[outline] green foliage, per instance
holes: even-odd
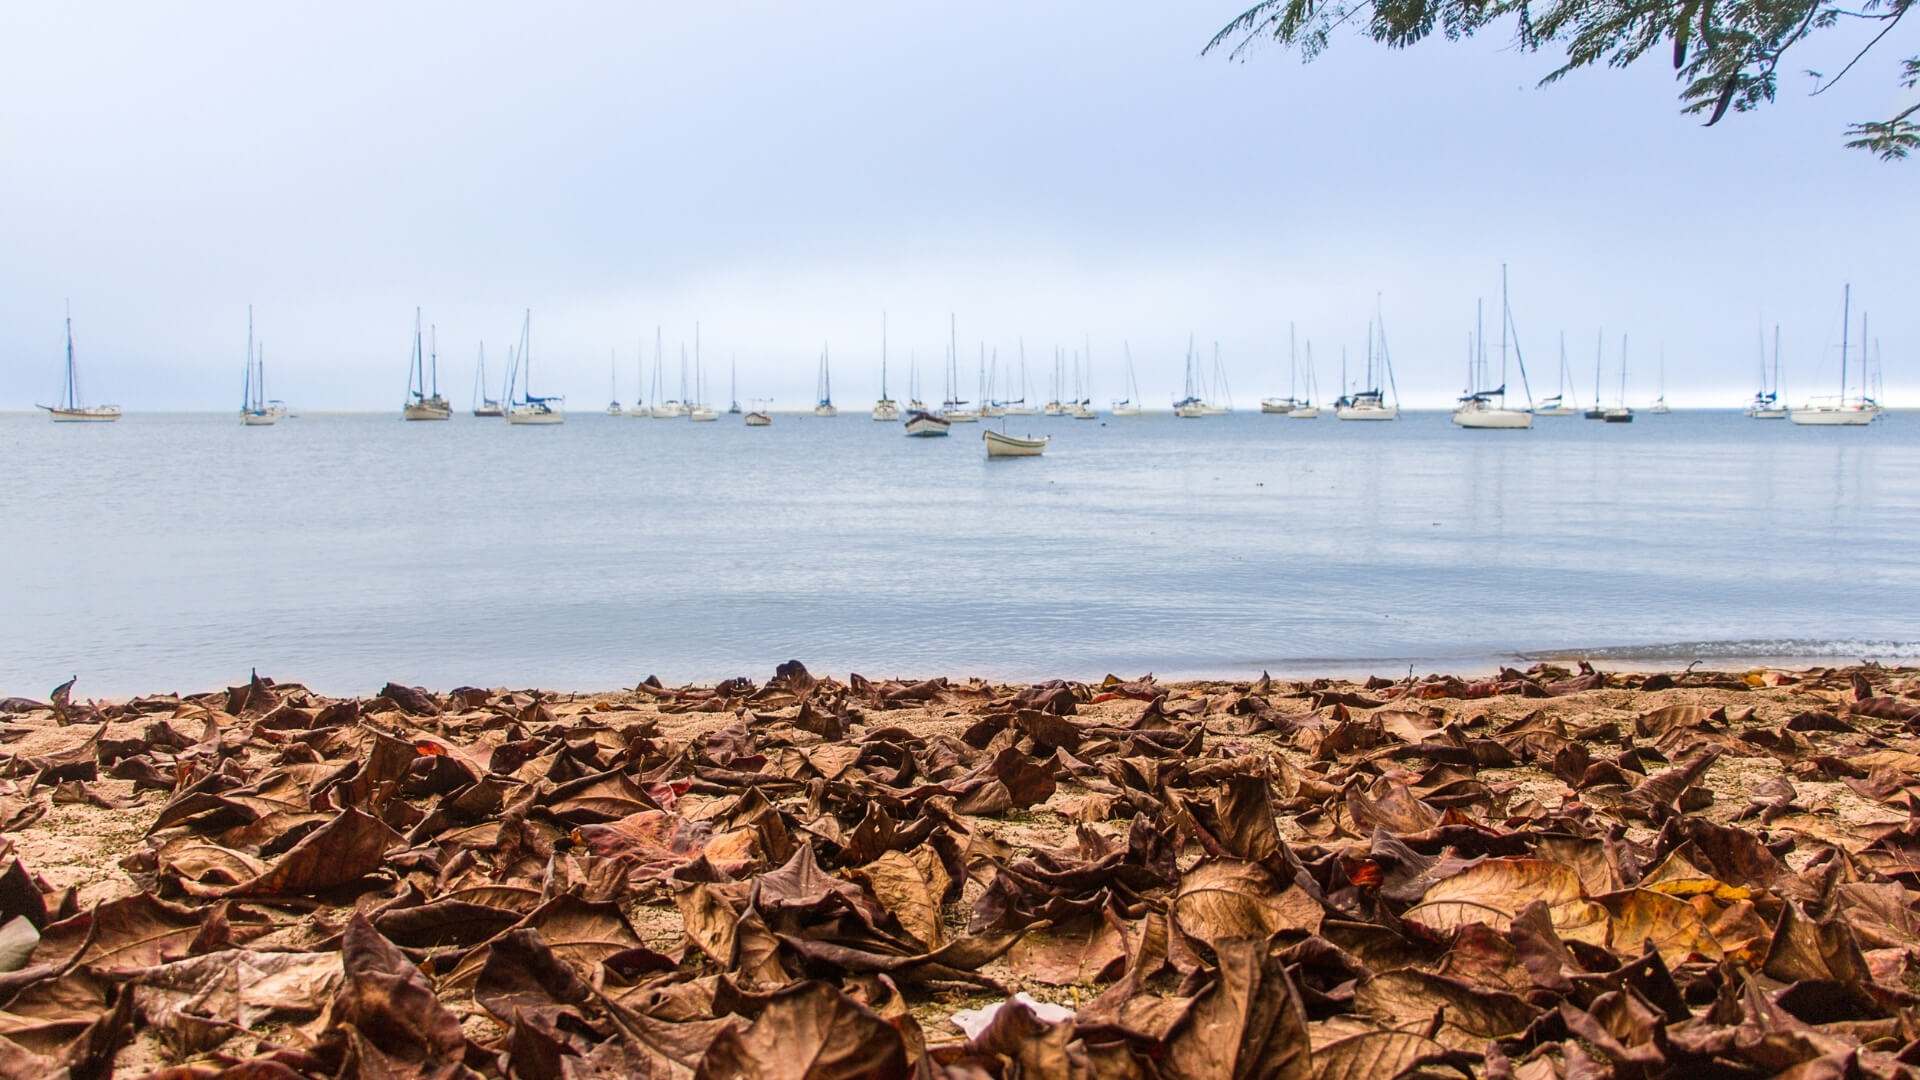
[[[1776,98],[1780,63],[1788,50],[1817,31],[1864,26],[1874,31],[1847,65],[1830,80],[1809,71],[1818,83],[1815,95],[1837,83],[1900,23],[1916,0],[1866,0],[1854,8],[1829,0],[1261,0],[1218,33],[1203,52],[1226,48],[1238,59],[1257,41],[1272,39],[1298,50],[1306,61],[1317,57],[1330,43],[1334,32],[1347,25],[1390,47],[1404,48],[1439,33],[1455,41],[1510,18],[1516,23],[1516,42],[1527,50],[1564,49],[1564,62],[1541,80],[1542,86],[1589,66],[1626,67],[1653,53],[1671,53],[1684,113],[1704,115],[1710,127],[1731,112],[1748,112]],[[1887,160],[1901,159],[1920,147],[1920,102],[1886,120],[1851,124],[1849,147],[1869,150]],[[1901,85],[1910,90],[1920,86],[1920,56],[1903,61]]]

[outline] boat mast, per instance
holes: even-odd
[[[1779,327],[1776,323],[1774,338],[1774,367],[1772,392],[1777,397],[1780,391],[1779,378],[1780,344]]]
[[[1560,333],[1560,362],[1558,395],[1562,400],[1564,406],[1568,380],[1568,369],[1565,342],[1565,334],[1563,329]]]
[[[1391,365],[1390,352],[1386,338],[1381,294],[1376,292],[1376,321],[1379,326],[1380,350],[1380,360],[1386,379],[1386,388],[1391,394],[1396,407],[1398,403],[1397,386]]]
[[[1843,305],[1843,338],[1840,393],[1840,404],[1844,407],[1845,399],[1848,340],[1847,336],[1850,322],[1850,283],[1845,286]]]
[[[1627,373],[1627,356],[1628,336],[1623,333],[1622,350],[1622,360],[1620,402],[1620,408],[1625,409],[1624,399]]]
[[[67,386],[65,408],[70,410],[78,407],[77,378],[71,329],[70,301],[66,316],[66,340]]]
[[[254,367],[254,340],[253,311],[249,304],[247,357],[246,362],[246,376],[243,389],[243,412],[251,408]]]
[[[1289,326],[1289,368],[1290,374],[1288,404],[1298,403],[1297,387],[1297,341],[1295,324],[1290,321]]]
[[[424,395],[424,381],[422,369],[422,325],[420,308],[416,306],[415,344],[410,357],[409,380],[407,396],[411,402],[418,402]]]
[[[1502,378],[1499,387],[1502,408],[1505,408],[1505,389],[1507,374],[1508,326],[1510,311],[1508,298],[1507,265],[1502,263],[1502,337],[1501,342]]]
[[[1373,330],[1373,322],[1369,320],[1367,330],[1367,353],[1365,381],[1370,391],[1375,388],[1373,352],[1374,335]]]
[[[430,327],[430,358],[431,397],[438,399],[437,380],[437,326]]]
[[[1867,396],[1869,375],[1869,361],[1868,344],[1870,339],[1868,332],[1868,318],[1867,313],[1863,308],[1862,323],[1862,361],[1860,366],[1862,385],[1861,399],[1863,404]]]
[[[1469,378],[1468,393],[1475,396],[1480,391],[1484,376],[1485,361],[1483,300],[1476,299],[1476,329],[1469,343]]]
[[[887,316],[883,311],[882,367],[882,400],[888,400],[887,385]]]
[[[1601,409],[1601,381],[1602,361],[1604,345],[1604,329],[1597,331],[1596,342],[1596,388],[1594,409]]]

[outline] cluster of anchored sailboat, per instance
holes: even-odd
[[[1092,402],[1093,356],[1090,337],[1082,350],[1054,349],[1050,401],[1038,408],[1029,404],[1024,340],[1003,375],[996,349],[980,345],[975,399],[966,399],[959,367],[956,320],[950,316],[943,401],[935,408],[920,400],[918,360],[911,360],[910,395],[904,407],[887,393],[887,324],[882,314],[881,394],[869,413],[875,422],[901,422],[908,437],[943,437],[953,424],[1036,415],[1086,420],[1100,417]],[[1626,405],[1628,338],[1622,334],[1618,397],[1611,407],[1601,404],[1605,333],[1596,342],[1594,405],[1583,410],[1576,401],[1562,333],[1557,393],[1533,402],[1502,266],[1498,379],[1494,378],[1482,308],[1467,338],[1467,386],[1451,415],[1455,425],[1472,429],[1528,429],[1536,417],[1584,417],[1611,423],[1632,423],[1636,412]],[[1761,341],[1760,387],[1744,414],[1755,419],[1781,419],[1812,426],[1864,426],[1883,415],[1868,354],[1867,316],[1862,313],[1860,362],[1850,367],[1851,285],[1843,292],[1840,393],[1791,409],[1781,403],[1779,329],[1775,327],[1770,371],[1764,334]],[[488,397],[484,342],[479,345],[472,413],[522,426],[564,423],[564,396],[532,393],[531,311],[527,310],[517,343],[510,350],[500,398]],[[678,397],[666,397],[666,367],[661,330],[657,328],[650,394],[623,408],[615,391],[607,415],[712,422],[722,414],[707,401],[698,323],[690,361],[685,343],[680,346]],[[1344,421],[1395,420],[1400,410],[1383,316],[1378,309],[1368,328],[1364,377],[1349,383],[1345,348],[1341,354],[1341,393],[1331,405],[1335,416]],[[437,388],[437,332],[417,309],[402,416],[409,421],[449,421],[454,408]],[[1234,407],[1217,341],[1208,367],[1189,338],[1184,394],[1171,403],[1175,417],[1190,419],[1228,414]],[[1289,395],[1261,399],[1261,413],[1314,420],[1321,415],[1311,339],[1300,356],[1293,326],[1289,327]],[[256,339],[251,305],[241,417],[246,426],[268,426],[291,414],[283,402],[265,396],[264,344]],[[69,311],[66,321],[65,378],[58,405],[40,405],[56,422],[111,422],[123,415],[117,405],[83,403]],[[1010,435],[1003,430],[982,432],[990,456],[1037,456],[1045,450],[1048,437]],[[1108,415],[1127,418],[1142,414],[1130,345],[1124,343],[1127,396],[1112,401]],[[823,346],[819,359],[814,416],[834,418],[829,351]],[[767,427],[774,421],[766,399],[743,413],[746,426]],[[1509,359],[1519,375],[1525,408],[1509,403]],[[1668,414],[1661,357],[1661,392],[1646,411]],[[641,386],[647,386],[644,346],[636,357]],[[743,415],[732,375],[733,390],[727,415]],[[1860,373],[1857,393],[1848,374],[1855,366]],[[617,382],[617,356],[610,361],[610,381]],[[1011,396],[1017,369],[1019,396]]]

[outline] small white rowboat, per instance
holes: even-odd
[[[1048,444],[1048,437],[1026,438],[1009,435],[989,429],[982,433],[988,457],[1040,456]]]

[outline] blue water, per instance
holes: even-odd
[[[1044,458],[987,462],[977,424],[925,441],[851,411],[833,420],[781,414],[770,429],[573,414],[561,428],[510,428],[496,419],[407,424],[390,415],[309,415],[246,429],[231,415],[132,415],[116,425],[55,425],[38,416],[0,416],[0,694],[37,694],[78,673],[82,695],[199,690],[260,672],[334,692],[362,692],[388,681],[604,689],[656,674],[669,681],[764,675],[788,657],[833,674],[1029,677],[1482,668],[1526,655],[1584,653],[1674,667],[1696,658],[1850,659],[1920,654],[1920,422],[1898,413],[1866,429],[1815,429],[1710,412],[1641,417],[1631,426],[1542,418],[1533,432],[1462,432],[1438,412],[1375,425],[1242,414],[1205,419],[1008,420],[1010,431],[1054,434]]]

